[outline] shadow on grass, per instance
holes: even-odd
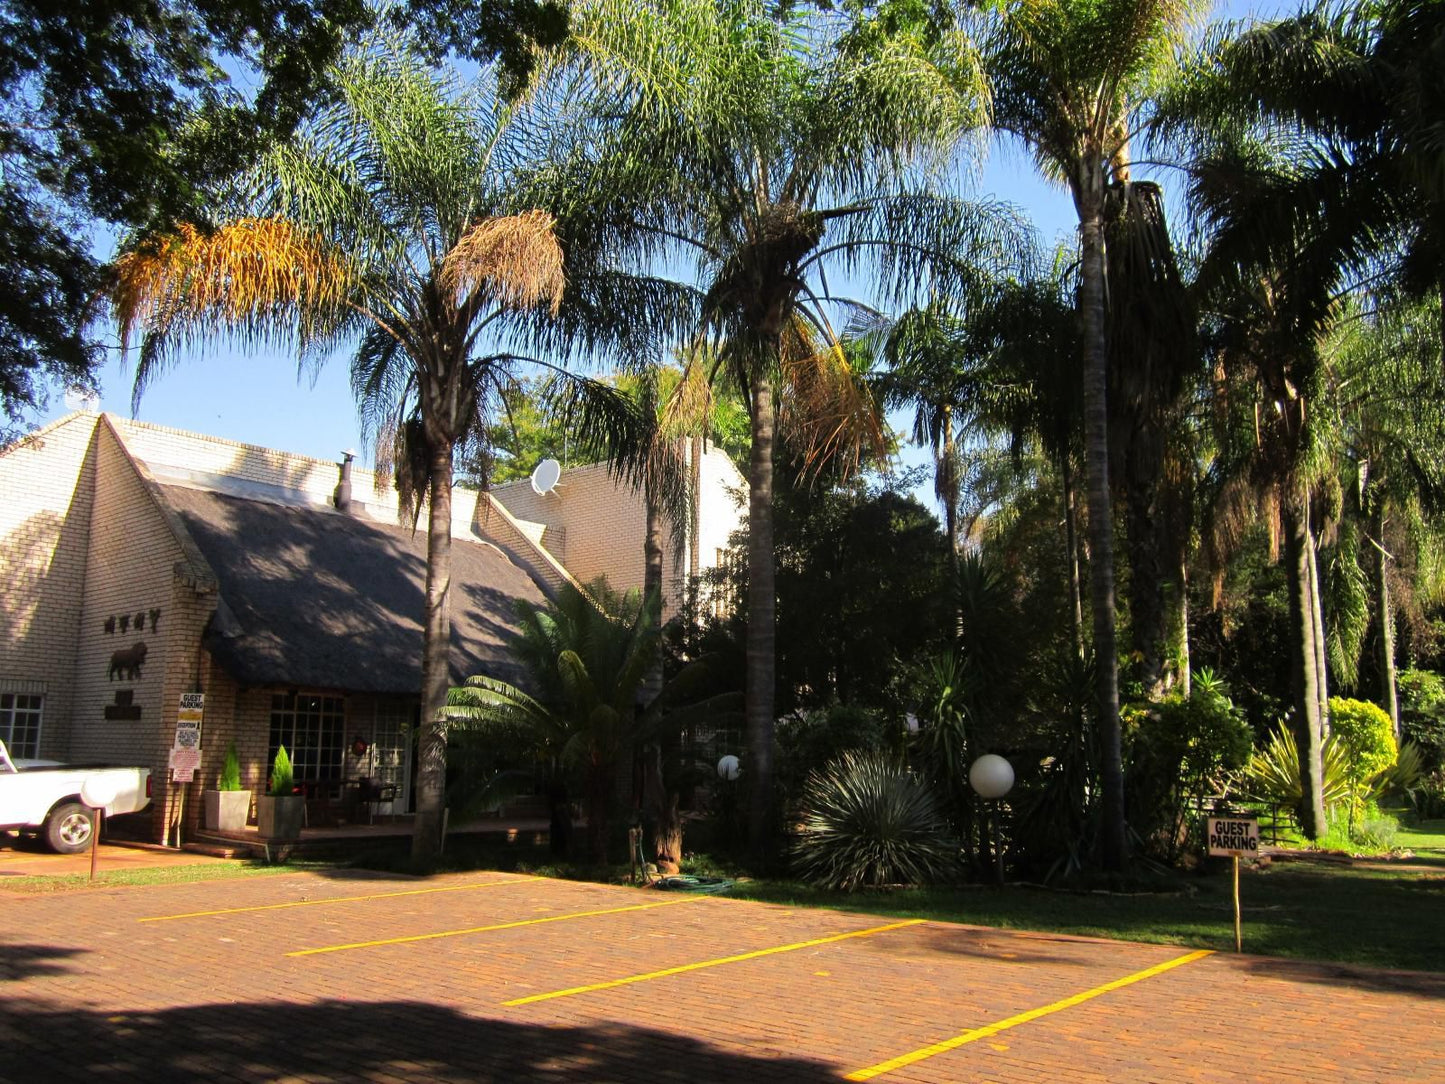
[[[0,982],[13,982],[41,976],[68,973],[69,969],[58,962],[81,954],[84,950],[57,946],[24,944],[0,944]]]
[[[357,1003],[329,1000],[312,1004],[256,1003],[209,1005],[145,1012],[58,1012],[30,1002],[11,1003],[0,1019],[0,1080],[77,1080],[99,1076],[128,1079],[135,1074],[149,1081],[188,1081],[236,1074],[247,1079],[304,1079],[310,1081],[394,1080],[489,1082],[720,1081],[797,1082],[841,1079],[829,1066],[815,1061],[729,1051],[679,1034],[613,1024],[584,1027],[549,1027],[512,1020],[477,1018],[440,1006],[404,1001]]]

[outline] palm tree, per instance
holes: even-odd
[[[113,308],[124,340],[144,331],[135,384],[136,398],[187,343],[226,331],[252,347],[292,340],[305,359],[343,342],[356,344],[351,379],[381,464],[394,465],[404,515],[418,516],[424,493],[429,517],[414,856],[426,859],[439,851],[445,770],[453,463],[458,449],[479,438],[522,365],[541,364],[519,352],[516,334],[555,319],[554,341],[587,329],[594,344],[641,317],[636,304],[616,304],[604,315],[591,303],[605,265],[576,262],[570,285],[564,273],[566,231],[550,212],[519,202],[510,184],[536,133],[530,111],[498,101],[486,76],[469,89],[433,73],[404,45],[380,41],[351,53],[336,71],[338,94],[297,137],[270,152],[238,186],[225,218],[214,226],[183,224],[174,233],[137,239],[114,264]],[[626,442],[629,415],[613,390],[563,373],[571,421],[600,442]]]
[[[698,660],[682,670],[639,710],[645,683],[661,651],[660,630],[653,618],[654,605],[635,590],[619,597],[600,590],[595,597],[566,584],[551,605],[519,604],[520,631],[512,641],[512,651],[529,675],[531,693],[483,674],[469,677],[464,686],[450,690],[447,712],[452,723],[524,736],[557,765],[581,765],[587,811],[588,859],[604,864],[619,754],[635,745],[656,739],[663,731],[707,719],[717,720],[735,707],[735,695],[689,702],[708,675],[707,663]]]
[[[929,194],[912,168],[921,152],[946,144],[980,119],[977,96],[956,92],[938,64],[941,56],[964,68],[960,38],[908,31],[890,36],[869,19],[848,30],[837,16],[807,14],[754,0],[582,0],[572,6],[573,39],[594,84],[611,91],[581,132],[574,168],[603,179],[586,197],[599,224],[624,244],[674,263],[695,259],[705,327],[746,396],[751,414],[747,628],[747,710],[750,831],[755,847],[763,846],[771,824],[775,613],[772,500],[777,411],[799,406],[777,396],[787,370],[811,375],[791,381],[828,397],[838,423],[816,429],[812,455],[833,446],[860,402],[844,392],[848,368],[832,314],[851,309],[829,289],[828,272],[873,271],[880,297],[900,300],[923,286],[946,292],[965,287],[982,263],[1002,264],[1018,228],[1001,214]]]
[[[1092,613],[1102,744],[1103,858],[1106,868],[1120,870],[1126,861],[1125,813],[1115,630],[1112,517],[1108,475],[1107,338],[1105,227],[1109,184],[1128,181],[1128,150],[1151,92],[1173,63],[1174,51],[1201,4],[1194,0],[1131,0],[1099,5],[1060,0],[1022,0],[993,8],[982,21],[984,65],[991,81],[994,125],[1027,143],[1043,171],[1067,184],[1078,216],[1081,254],[1079,305],[1083,342],[1083,405]]]
[[[1354,583],[1370,582],[1378,649],[1379,703],[1390,714],[1399,738],[1399,711],[1396,676],[1395,621],[1391,567],[1396,552],[1414,550],[1416,566],[1426,541],[1438,536],[1438,517],[1445,504],[1445,424],[1437,407],[1445,393],[1437,355],[1438,339],[1430,312],[1422,305],[1406,305],[1375,313],[1359,313],[1340,330],[1328,376],[1332,410],[1338,414],[1348,509],[1363,521],[1350,538],[1358,544],[1340,556],[1352,566]],[[1354,656],[1342,660],[1342,669],[1357,663],[1366,614],[1361,612],[1355,642],[1342,645]]]
[[[1433,0],[1386,0],[1380,3],[1305,4],[1294,16],[1246,27],[1224,23],[1204,42],[1191,76],[1171,97],[1169,112],[1211,135],[1223,131],[1266,131],[1277,143],[1308,142],[1310,162],[1277,188],[1268,206],[1269,213],[1322,240],[1320,257],[1340,266],[1350,276],[1371,281],[1376,292],[1397,291],[1415,300],[1432,300],[1438,307],[1437,350],[1445,367],[1445,176],[1440,167],[1440,118],[1445,105],[1438,60],[1445,45],[1445,7]]]

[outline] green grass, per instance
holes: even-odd
[[[1417,825],[1407,827],[1402,825],[1397,834],[1396,841],[1397,846],[1417,852],[1428,852],[1432,851],[1445,852],[1445,819],[1420,821]]]
[[[1445,905],[1445,867],[1404,869],[1380,863],[1349,867],[1304,859],[1241,872],[1241,885],[1245,950],[1252,953],[1395,968],[1445,971],[1445,944],[1439,936],[1439,916]],[[1233,949],[1233,917],[1228,874],[1190,878],[1191,891],[1132,895],[1055,891],[1033,887],[904,890],[844,896],[775,881],[742,884],[732,895],[804,906],[827,906],[876,914],[926,918],[1014,929],[1043,931],[1223,950]]]
[[[270,865],[258,862],[235,861],[223,863],[176,866],[142,869],[101,871],[92,883],[87,874],[40,875],[22,876],[0,879],[0,893],[42,894],[107,887],[194,883],[322,868],[334,868],[333,864],[310,862]]]
[[[1245,951],[1252,953],[1395,968],[1445,971],[1445,940],[1439,936],[1439,916],[1445,912],[1445,856],[1425,856],[1409,862],[1374,861],[1350,865],[1307,856],[1241,872]],[[935,888],[845,893],[825,892],[783,880],[741,878],[729,896],[797,906],[826,907],[885,916],[914,917],[1023,930],[1042,931],[1233,951],[1233,917],[1228,866],[1207,874],[1152,878],[1151,883],[1175,889],[1133,894],[1053,890],[1032,886]],[[557,861],[544,846],[490,843],[449,844],[441,870],[488,869],[615,883],[627,880],[627,866],[593,869]],[[364,856],[353,865],[417,873],[401,847]],[[735,867],[699,856],[684,864],[688,873],[739,876]]]

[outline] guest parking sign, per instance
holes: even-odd
[[[1251,818],[1209,817],[1208,822],[1208,853],[1213,856],[1257,857],[1260,847],[1258,821]]]

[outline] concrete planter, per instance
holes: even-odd
[[[245,828],[249,816],[251,797],[251,792],[247,790],[228,791],[208,790],[203,792],[205,817],[205,826],[208,830],[239,831]]]
[[[305,810],[305,800],[303,796],[292,796],[280,797],[268,795],[261,795],[256,798],[258,835],[268,839],[299,839]]]

